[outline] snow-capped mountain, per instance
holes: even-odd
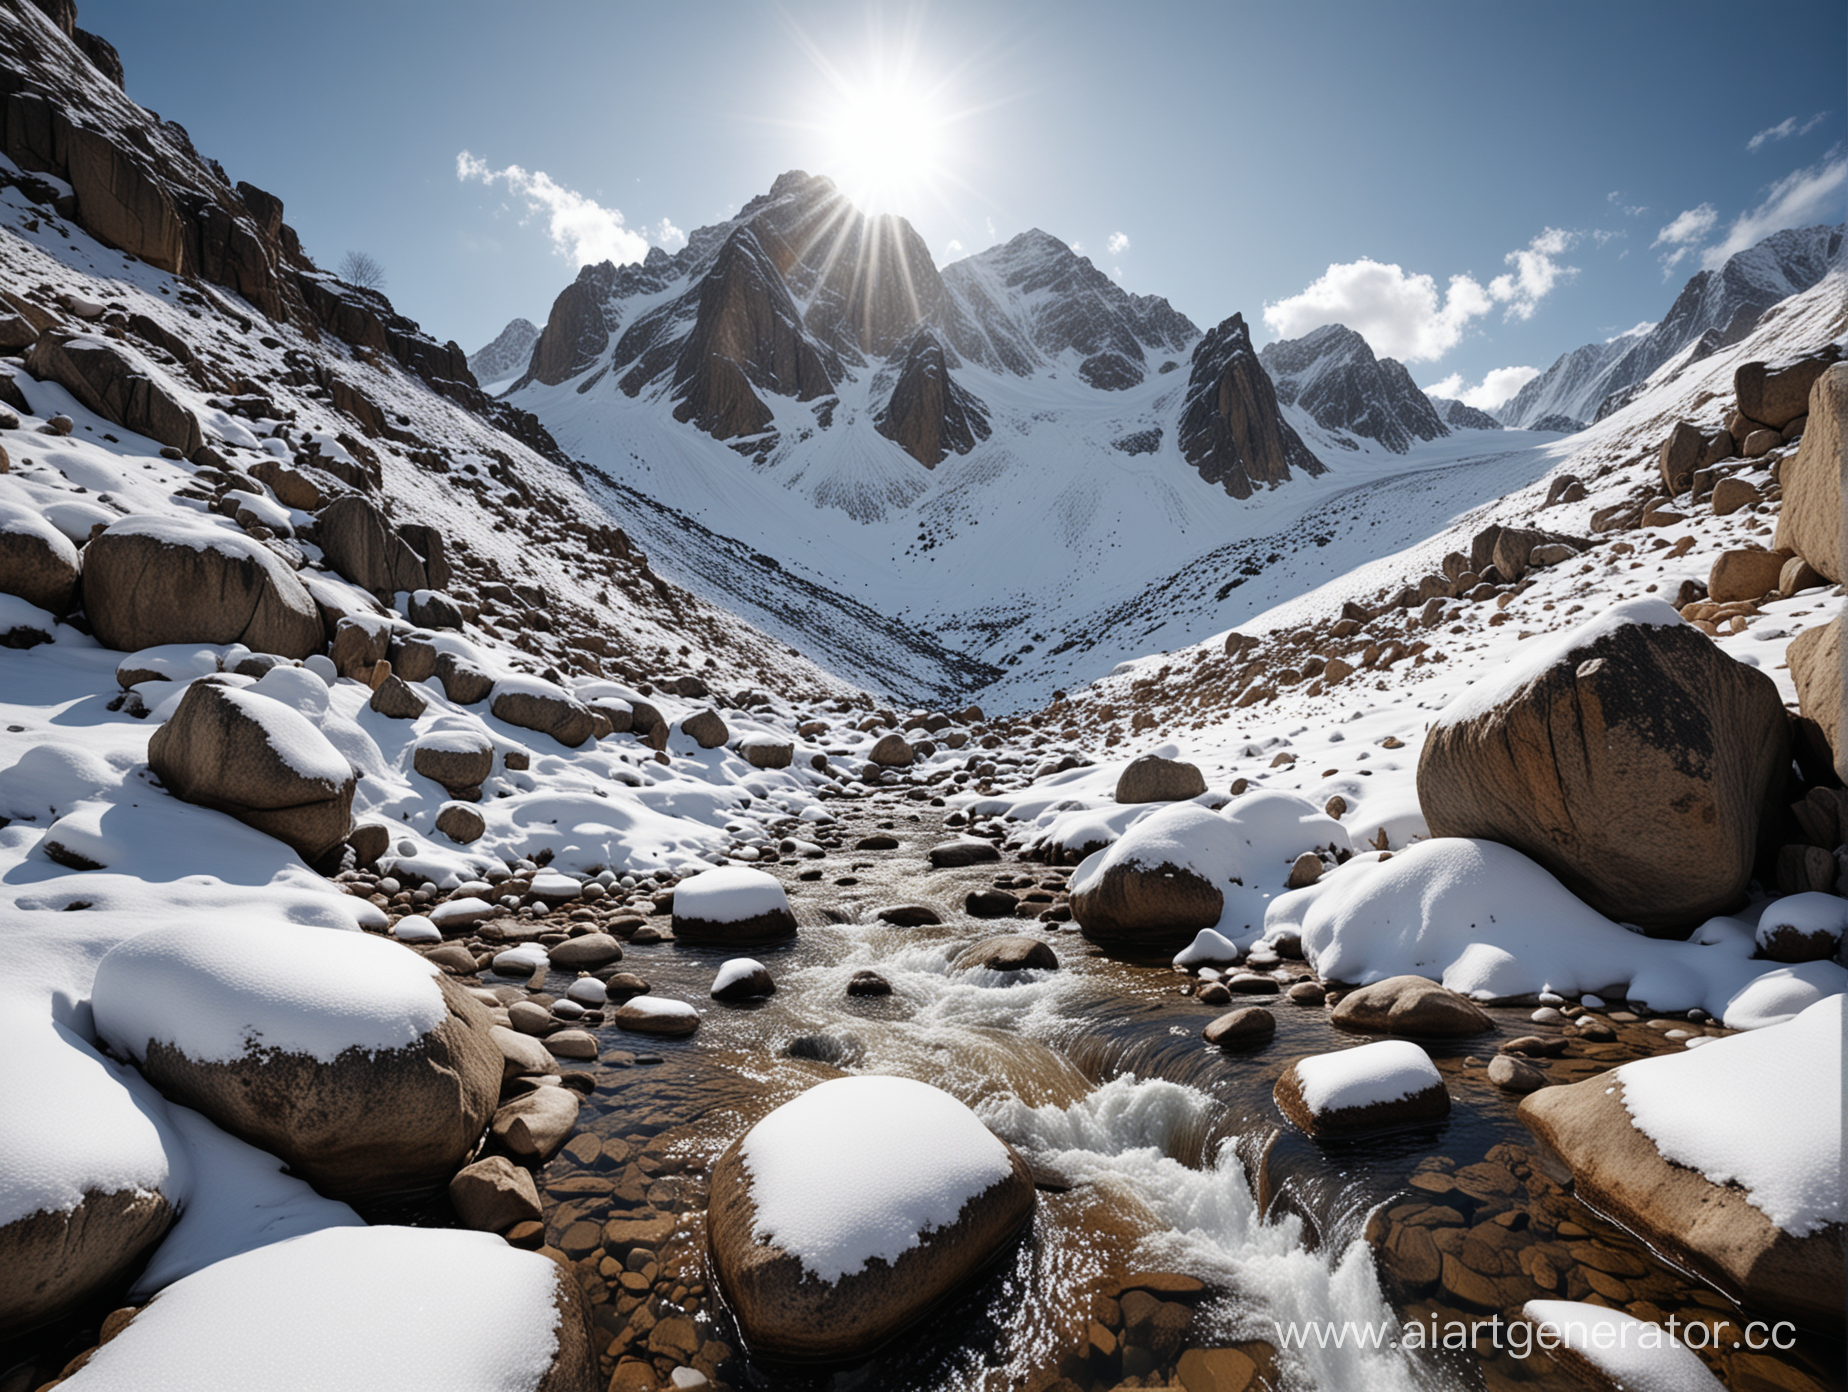
[[[491,343],[468,356],[468,365],[479,383],[486,388],[512,381],[525,371],[530,360],[532,348],[540,333],[538,327],[525,318],[514,318]]]
[[[1301,407],[1339,443],[1354,447],[1345,437],[1358,436],[1376,441],[1394,453],[1406,453],[1416,440],[1429,441],[1449,434],[1448,427],[1402,365],[1392,358],[1376,358],[1363,336],[1342,324],[1323,325],[1301,338],[1268,343],[1259,354],[1283,404]]]
[[[1744,339],[1770,307],[1818,283],[1842,254],[1844,227],[1837,225],[1779,231],[1728,259],[1717,271],[1700,271],[1685,284],[1664,319],[1600,343],[1586,344],[1563,355],[1497,412],[1504,425],[1531,429],[1541,417],[1558,416],[1588,422],[1604,418],[1633,398],[1633,391],[1677,355],[1698,344],[1688,363]]]
[[[1460,400],[1435,396],[1429,396],[1431,403],[1445,423],[1453,429],[1499,430],[1504,428],[1501,421],[1490,413],[1468,405]]]

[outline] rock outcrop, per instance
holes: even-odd
[[[903,362],[887,402],[874,419],[875,428],[927,468],[933,468],[950,453],[966,454],[991,433],[986,411],[979,399],[955,382],[943,345],[928,331],[918,331],[904,350]]]
[[[200,425],[193,413],[181,405],[155,368],[107,338],[92,335],[52,332],[40,335],[27,359],[27,370],[37,379],[57,382],[89,410],[123,427],[191,456],[204,443]]]
[[[1243,317],[1235,314],[1209,333],[1195,346],[1178,435],[1182,454],[1207,483],[1220,485],[1232,498],[1248,498],[1258,485],[1272,486],[1290,479],[1293,469],[1315,476],[1325,469],[1282,416],[1274,388],[1252,347]]]
[[[446,590],[453,574],[446,559],[438,532],[422,527],[415,534],[423,547],[414,546],[407,535],[409,528],[395,528],[375,503],[360,494],[346,494],[330,502],[316,517],[316,535],[329,564],[353,582],[389,603],[398,591]]]

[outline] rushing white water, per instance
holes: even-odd
[[[908,940],[904,930],[845,925],[804,931],[841,934],[829,964],[806,967],[792,976],[803,1002],[837,1001],[855,970],[875,968],[911,1008],[903,1022],[843,1018],[824,1006],[813,1027],[851,1036],[861,1051],[854,1068],[922,1078],[960,1096],[998,1134],[1066,1179],[1120,1196],[1123,1210],[1148,1215],[1137,1258],[1149,1268],[1184,1272],[1235,1295],[1203,1310],[1196,1335],[1225,1340],[1262,1339],[1275,1344],[1292,1386],[1323,1392],[1431,1392],[1435,1373],[1389,1345],[1400,1323],[1380,1290],[1368,1244],[1357,1239],[1335,1257],[1305,1249],[1302,1221],[1288,1214],[1271,1223],[1261,1218],[1240,1161],[1229,1144],[1207,1168],[1191,1168],[1172,1157],[1214,1120],[1220,1105],[1204,1093],[1179,1083],[1122,1076],[1094,1088],[1054,1045],[1070,1032],[1080,1001],[1097,988],[1081,971],[956,971],[950,964],[955,946],[940,939]],[[1291,1324],[1388,1331],[1380,1347],[1363,1347],[1360,1338],[1284,1349],[1279,1326]]]
[[[1205,1313],[1219,1323],[1212,1334],[1229,1340],[1259,1338],[1275,1342],[1292,1384],[1334,1392],[1366,1387],[1371,1392],[1430,1392],[1433,1373],[1390,1346],[1366,1348],[1358,1338],[1284,1350],[1279,1325],[1323,1323],[1330,1328],[1398,1330],[1398,1321],[1378,1285],[1368,1244],[1357,1239],[1333,1261],[1305,1249],[1299,1219],[1262,1220],[1240,1163],[1229,1147],[1206,1169],[1191,1169],[1168,1156],[1171,1138],[1200,1123],[1214,1103],[1201,1092],[1172,1082],[1125,1077],[1113,1079],[1073,1105],[1032,1107],[1012,1098],[991,1100],[978,1110],[995,1131],[1074,1181],[1115,1190],[1147,1210],[1159,1225],[1144,1238],[1140,1255],[1153,1267],[1186,1273],[1238,1294]]]

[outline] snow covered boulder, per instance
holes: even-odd
[[[1759,916],[1755,938],[1760,955],[1776,961],[1793,963],[1834,959],[1837,955],[1848,927],[1848,900],[1833,894],[1817,892],[1807,892],[1781,897],[1766,905]]]
[[[576,748],[592,737],[595,721],[590,711],[561,688],[540,678],[510,676],[495,683],[490,701],[490,710],[495,717],[517,727],[547,734],[566,747]]]
[[[79,1037],[47,1018],[27,1018],[27,1010],[14,1002],[0,1021],[0,1046],[9,1062],[5,1087],[8,1124],[0,1127],[0,1326],[0,1340],[57,1317],[119,1281],[168,1230],[184,1183],[184,1171],[175,1174],[158,1117],[161,1104],[125,1066],[108,1062]]]
[[[178,449],[182,455],[191,456],[204,443],[198,418],[184,406],[144,361],[112,340],[94,334],[51,331],[40,335],[26,361],[27,370],[35,379],[59,383],[91,411],[134,432]]]
[[[233,528],[179,516],[137,515],[113,523],[84,547],[82,595],[86,616],[103,646],[131,652],[151,646],[178,643],[244,644],[253,650],[298,659],[321,650],[325,640],[319,609],[293,571],[270,550]]]
[[[643,994],[636,996],[623,1003],[615,1013],[614,1024],[627,1031],[669,1037],[681,1037],[692,1034],[699,1026],[698,1010],[686,1002]]]
[[[698,873],[678,883],[674,890],[672,924],[675,937],[687,942],[722,944],[775,941],[795,936],[798,928],[781,884],[766,872],[735,866],[726,866]]]
[[[1844,1196],[1842,1116],[1843,996],[1827,997],[1785,1023],[1713,1041],[1700,1049],[1641,1060],[1581,1083],[1545,1088],[1522,1101],[1519,1118],[1571,1168],[1579,1195],[1682,1265],[1739,1294],[1743,1304],[1824,1328],[1841,1329],[1844,1309]]]
[[[487,1009],[416,954],[390,941],[355,933],[277,922],[249,928],[218,920],[194,920],[140,934],[108,951],[97,967],[92,1001],[98,1035],[130,1059],[166,1097],[203,1113],[226,1130],[288,1162],[293,1172],[329,1196],[362,1199],[444,1185],[465,1159],[492,1115],[503,1072]]]
[[[1349,1030],[1432,1037],[1456,1037],[1492,1031],[1495,1022],[1471,1000],[1423,977],[1403,974],[1365,986],[1346,994],[1332,1011],[1331,1022]]]
[[[713,1267],[751,1351],[772,1358],[845,1361],[862,1356],[908,1326],[989,1263],[1032,1214],[1036,1194],[1027,1164],[954,1097],[920,1081],[882,1076],[856,1076],[822,1082],[770,1113],[729,1149],[715,1166],[707,1216]]]
[[[429,1228],[340,1226],[273,1243],[215,1263],[171,1284],[59,1387],[76,1392],[138,1392],[162,1386],[219,1389],[272,1387],[345,1388],[391,1387],[396,1392],[437,1392],[441,1389],[492,1388],[500,1392],[602,1392],[586,1300],[569,1269],[539,1253],[519,1250],[493,1234]],[[418,1299],[434,1282],[469,1295],[465,1300]]]
[[[334,499],[316,515],[316,535],[329,564],[347,579],[388,602],[398,591],[442,590],[449,583],[452,571],[443,556],[440,536],[430,528],[395,529],[373,501],[355,492]],[[405,531],[413,531],[423,547],[414,546]]]
[[[710,990],[711,999],[730,1003],[763,997],[774,993],[776,988],[768,970],[758,961],[746,957],[725,962],[716,975]]]
[[[1282,1113],[1309,1136],[1345,1137],[1433,1124],[1447,1116],[1451,1105],[1443,1079],[1423,1049],[1407,1041],[1391,1040],[1297,1060],[1278,1079],[1272,1095]]]
[[[55,615],[68,613],[74,602],[80,577],[80,557],[74,544],[39,513],[15,504],[0,502],[0,592],[16,596]]]
[[[1676,935],[1744,903],[1765,796],[1780,782],[1789,758],[1789,726],[1776,685],[1766,674],[1732,659],[1661,600],[1623,602],[1576,629],[1521,644],[1500,671],[1477,682],[1438,714],[1422,751],[1416,778],[1420,803],[1433,837],[1481,837],[1514,847],[1550,870],[1565,886],[1603,914],[1662,935]]]
[[[451,729],[433,732],[418,739],[413,751],[413,767],[416,772],[434,781],[451,793],[477,787],[492,773],[494,754],[492,742],[485,735],[475,731]]]
[[[1149,753],[1130,761],[1119,777],[1115,791],[1115,801],[1120,804],[1184,801],[1206,793],[1205,778],[1197,765]]]
[[[1216,926],[1225,907],[1224,888],[1238,872],[1240,846],[1236,828],[1228,820],[1194,803],[1181,803],[1152,814],[1135,823],[1114,844],[1082,861],[1070,879],[1071,911],[1086,937],[1100,944],[1130,951],[1167,952],[1184,945],[1202,929]]]
[[[218,809],[290,845],[310,864],[340,844],[349,833],[356,775],[349,764],[308,717],[269,697],[203,680],[188,685],[173,715],[149,738],[149,764],[169,792],[183,800]]]

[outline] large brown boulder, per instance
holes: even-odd
[[[1789,557],[1782,553],[1751,548],[1724,551],[1715,561],[1710,571],[1708,586],[1709,597],[1717,603],[1759,599],[1779,588],[1783,567]]]
[[[109,950],[98,967],[92,994],[98,1035],[136,1064],[161,1093],[288,1163],[292,1171],[332,1198],[369,1199],[445,1186],[473,1148],[494,1110],[504,1070],[488,1009],[419,956],[381,937],[279,922],[251,926],[191,920],[148,931]]]
[[[1578,1196],[1667,1255],[1674,1264],[1703,1275],[1722,1289],[1739,1292],[1745,1306],[1822,1328],[1842,1328],[1844,1306],[1844,1242],[1840,1222],[1798,1237],[1772,1223],[1737,1183],[1715,1183],[1698,1170],[1665,1158],[1654,1141],[1638,1127],[1626,1103],[1626,1074],[1653,1063],[1683,1061],[1672,1054],[1573,1084],[1542,1088],[1522,1100],[1518,1115],[1538,1139],[1570,1168]],[[1719,1100],[1697,1091],[1689,1093],[1724,1122],[1730,1120]],[[1839,1110],[1840,1098],[1818,1088],[1816,1108]],[[1839,1037],[1823,1046],[1832,1051],[1839,1049]],[[1709,1049],[1736,1042],[1720,1039]]]
[[[1201,862],[1218,861],[1229,877],[1238,864],[1237,830],[1230,821],[1193,803],[1180,803],[1149,815],[1132,825],[1114,844],[1084,860],[1070,881],[1072,913],[1087,939],[1133,954],[1168,954],[1191,941],[1200,929],[1216,926],[1225,908],[1224,888]]]
[[[547,734],[566,747],[576,748],[592,737],[595,723],[591,711],[560,687],[537,678],[512,677],[501,679],[493,688],[489,709],[495,717],[514,726]]]
[[[1206,793],[1205,778],[1197,765],[1148,753],[1133,760],[1124,769],[1116,785],[1115,801],[1120,804],[1184,801]]]
[[[932,1310],[984,1268],[1032,1215],[1036,1194],[1027,1164],[956,1099],[922,1082],[869,1075],[824,1081],[774,1111],[723,1154],[714,1170],[706,1220],[713,1268],[752,1352],[775,1359],[840,1362],[864,1356]],[[832,1231],[807,1221],[814,1209],[847,1214]]]
[[[1839,614],[1828,623],[1802,631],[1787,647],[1787,664],[1797,690],[1800,713],[1810,732],[1804,738],[1813,740],[1817,733],[1826,742],[1829,762],[1840,776],[1848,777],[1848,749],[1844,748],[1841,728],[1844,692],[1843,652],[1841,642],[1842,619]]]
[[[304,715],[277,700],[201,679],[188,687],[173,715],[149,739],[149,765],[169,792],[185,801],[216,808],[288,844],[311,863],[342,843],[349,833],[356,776],[348,762]]]
[[[1469,999],[1429,979],[1413,975],[1401,975],[1361,987],[1343,996],[1331,1014],[1332,1023],[1349,1030],[1429,1037],[1455,1037],[1481,1033],[1494,1029],[1493,1019]]]
[[[96,335],[49,332],[39,337],[27,359],[27,371],[40,380],[53,381],[67,389],[84,407],[124,428],[190,455],[204,443],[198,419],[176,399],[157,369],[111,340]]]
[[[1273,1100],[1286,1118],[1311,1137],[1348,1137],[1432,1125],[1447,1117],[1451,1103],[1443,1078],[1419,1045],[1392,1039],[1333,1053],[1307,1056],[1292,1063],[1274,1083]]]
[[[443,590],[451,578],[449,566],[441,558],[440,544],[432,544],[429,534],[419,533],[425,549],[414,546],[401,529],[394,528],[375,503],[359,494],[347,494],[333,500],[316,515],[316,537],[330,566],[360,587],[389,602],[398,591]]]
[[[1844,582],[1842,476],[1844,464],[1843,422],[1848,415],[1848,363],[1837,363],[1818,376],[1810,390],[1807,425],[1796,456],[1784,460],[1779,473],[1783,494],[1774,540],[1775,547],[1794,551],[1831,582]]]
[[[316,603],[287,565],[261,544],[232,529],[178,517],[138,515],[113,523],[84,547],[82,593],[85,612],[98,640],[105,646],[128,652],[170,643],[244,644],[255,651],[300,659],[320,650],[325,633]]]
[[[1760,671],[1733,660],[1660,600],[1623,603],[1576,630],[1531,642],[1506,671],[1482,680],[1438,716],[1421,753],[1417,781],[1420,805],[1433,837],[1482,837],[1514,847],[1544,866],[1599,912],[1653,932],[1674,933],[1744,904],[1764,801],[1781,783],[1790,752],[1788,724],[1775,683]]]
[[[1751,420],[1778,431],[1809,411],[1813,386],[1841,356],[1838,348],[1777,363],[1747,362],[1735,370],[1734,385],[1738,411]]]
[[[1687,422],[1678,422],[1659,451],[1658,466],[1663,482],[1671,494],[1678,494],[1687,490],[1692,486],[1693,472],[1699,465],[1707,443],[1700,431]]]
[[[40,515],[22,506],[0,502],[0,593],[12,594],[54,614],[63,614],[73,606],[80,578],[80,557],[75,545]]]

